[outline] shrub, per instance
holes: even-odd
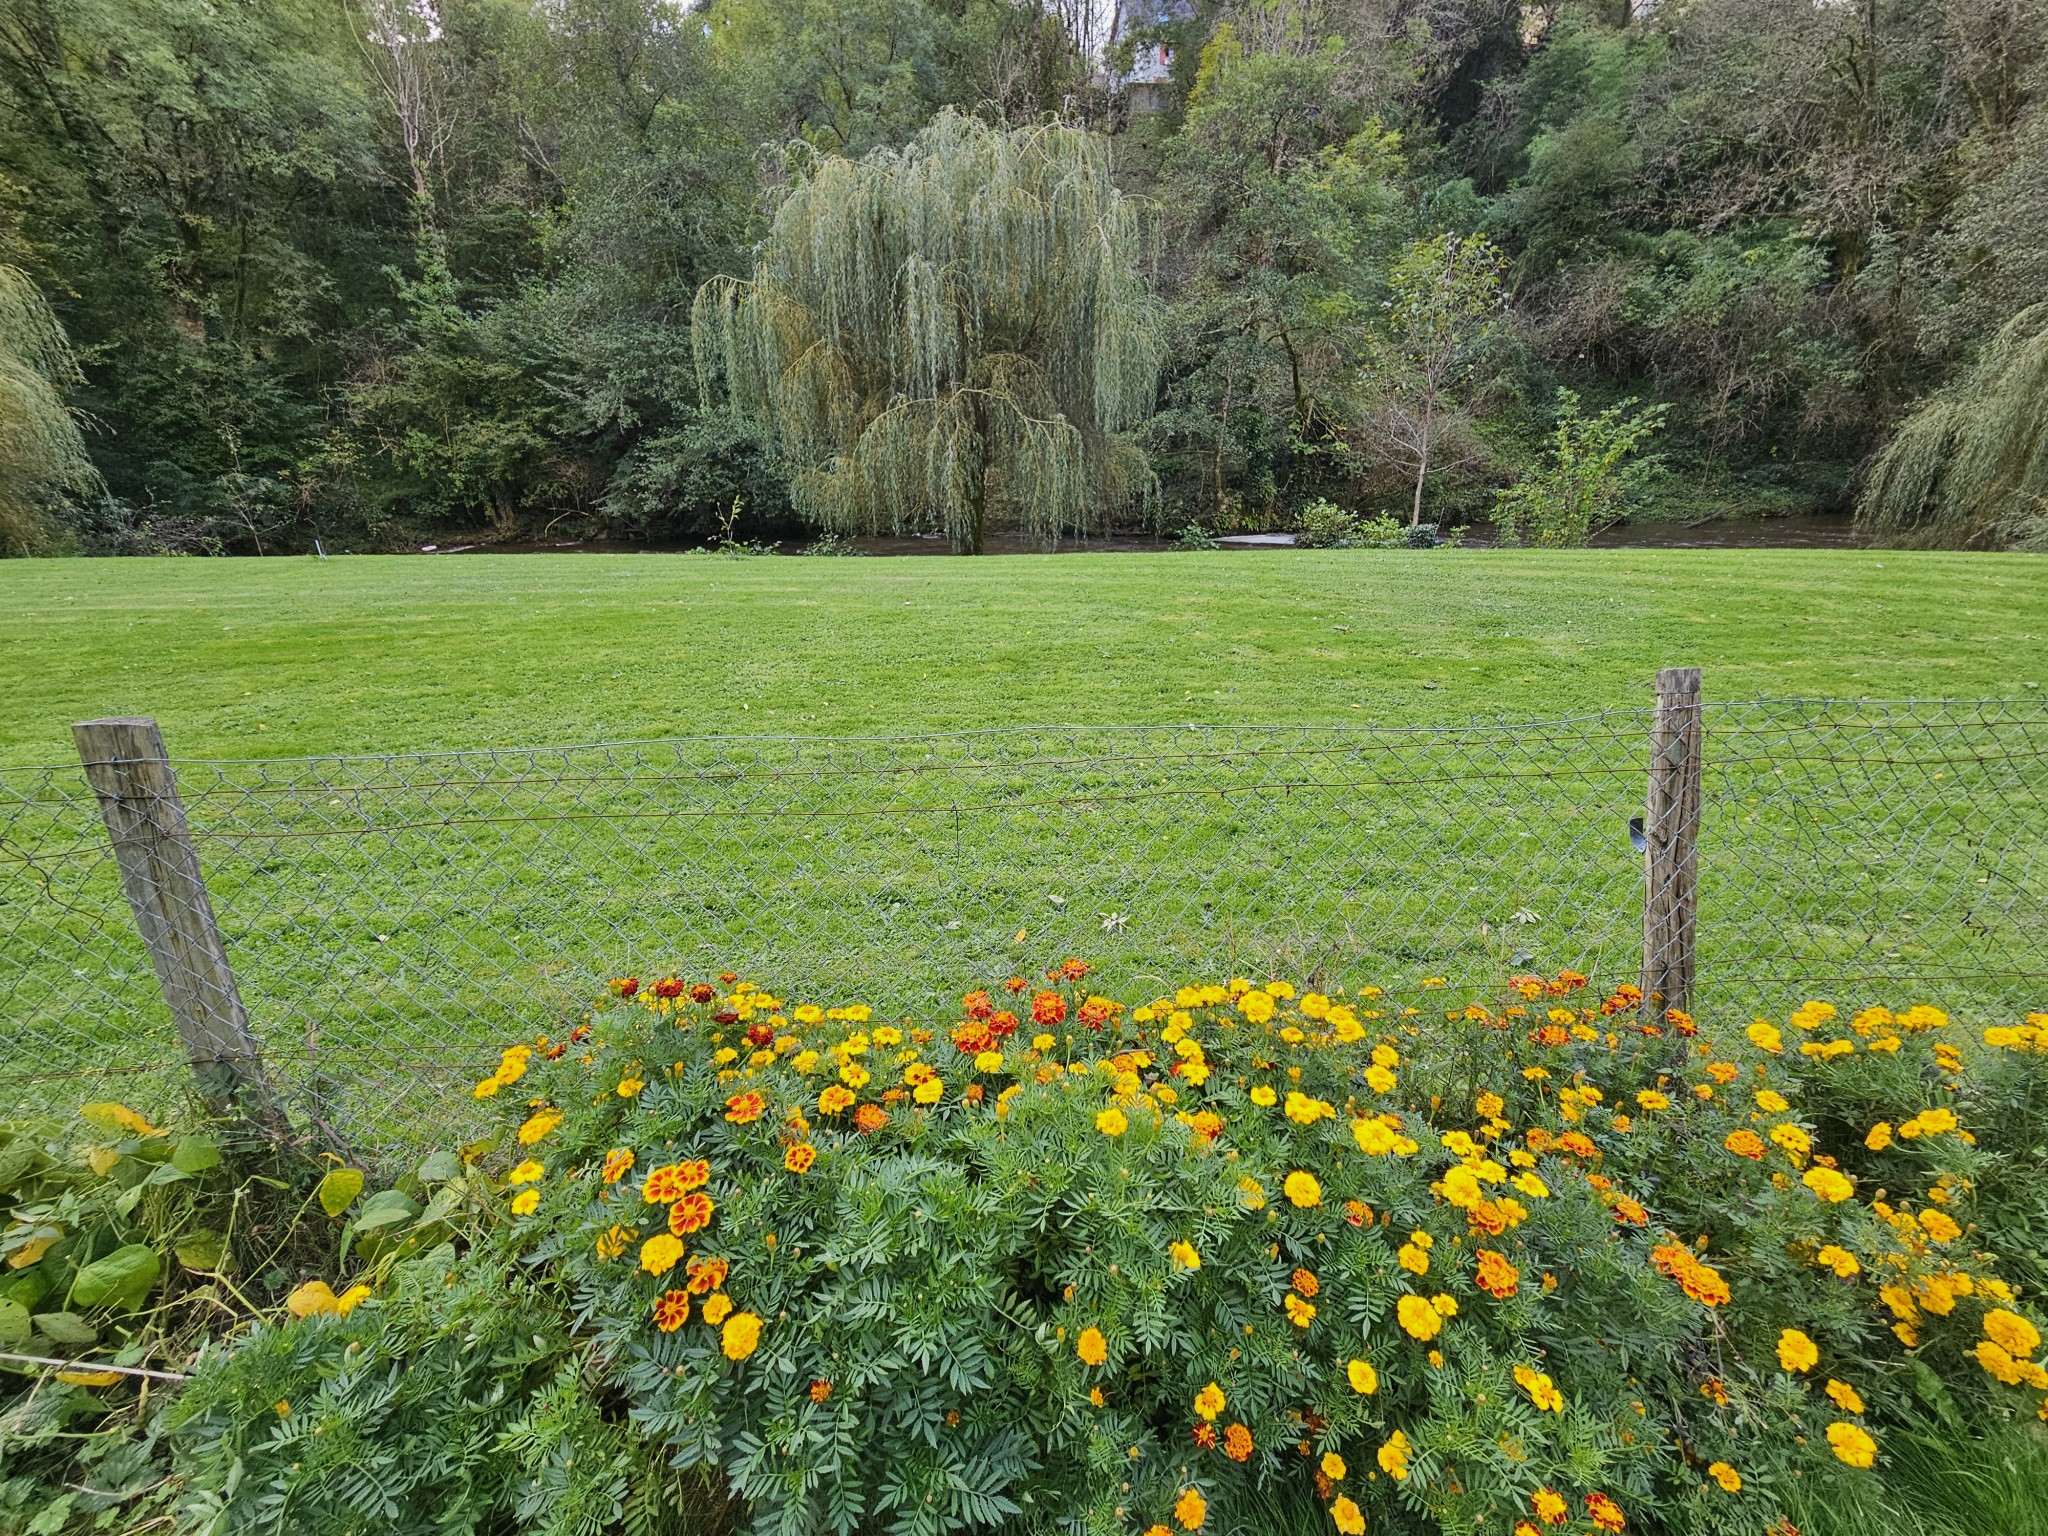
[[[2047,1406],[2038,1325],[2006,1277],[1978,1190],[2011,1184],[2040,1138],[2048,1015],[1986,1036],[1993,1057],[1968,1075],[1946,1018],[1928,1007],[1840,1016],[1823,1004],[1711,1040],[1681,1013],[1639,1024],[1633,988],[1593,1000],[1578,976],[1518,977],[1500,1000],[1430,1016],[1379,994],[1299,995],[1285,983],[1189,986],[1131,1009],[1087,991],[1087,967],[1068,961],[1040,984],[969,993],[945,1025],[875,1023],[865,1007],[785,1000],[735,978],[615,982],[615,999],[567,1039],[512,1046],[476,1093],[513,1107],[518,1160],[500,1190],[513,1236],[560,1276],[598,1368],[672,1467],[722,1473],[765,1531],[884,1529],[1287,1530],[1761,1530],[1791,1507],[1854,1499],[1889,1471],[1892,1428],[1935,1403],[1954,1429],[2032,1426]],[[2019,1102],[2027,1112],[1979,1124],[1975,1106]]]
[[[1616,518],[1662,474],[1662,461],[1657,456],[1639,456],[1642,445],[1662,427],[1667,408],[1660,403],[1631,413],[1635,399],[1625,399],[1594,416],[1583,416],[1577,393],[1560,388],[1556,423],[1548,460],[1496,495],[1495,521],[1503,543],[1514,545],[1529,542],[1542,547],[1578,547]]]

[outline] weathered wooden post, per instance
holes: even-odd
[[[225,953],[158,724],[150,718],[109,718],[78,723],[72,728],[82,763],[99,802],[113,844],[124,890],[209,1113],[255,1120],[276,1134],[289,1128],[267,1074]]]
[[[1656,677],[1657,704],[1653,721],[1644,832],[1646,877],[1641,984],[1643,1022],[1660,1024],[1667,1008],[1691,1010],[1696,970],[1697,836],[1702,804],[1703,733],[1701,668],[1661,668]]]

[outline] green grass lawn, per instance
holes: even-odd
[[[1121,993],[1232,969],[1306,980],[1485,990],[1514,965],[1574,966],[1612,983],[1640,963],[1642,868],[1625,828],[1643,804],[1649,683],[1659,665],[1704,665],[1708,698],[2039,698],[2048,674],[2048,561],[1824,551],[1529,554],[1472,551],[875,559],[548,556],[0,563],[0,1069],[177,1066],[177,1051],[75,769],[45,782],[4,765],[73,763],[70,722],[100,714],[154,714],[178,758],[297,758],[717,735],[870,736],[1016,725],[1039,728],[998,737],[836,748],[762,741],[441,760],[183,768],[180,776],[243,997],[278,1067],[338,1122],[403,1133],[395,1089],[468,1073],[489,1041],[551,1026],[619,968],[743,969],[781,985],[911,1013],[938,1009],[967,986],[1080,953]],[[2012,734],[1936,739],[1848,705],[1826,739],[1710,730],[1701,884],[1702,989],[1724,1008],[1773,1008],[1837,984],[1844,1000],[1933,1001],[2003,1019],[2047,961],[2028,878],[2048,840],[2048,796],[2038,752],[2011,756]],[[1607,709],[1630,713],[1557,731],[1403,734],[1404,726],[1557,719]],[[1189,732],[1245,722],[1364,731]],[[1055,731],[1059,725],[1152,727],[1127,734]]]
[[[0,563],[0,763],[68,761],[70,722],[98,714],[155,714],[177,756],[233,756],[473,747],[728,732],[878,733],[1052,722],[1442,722],[1499,717],[1530,719],[1643,703],[1658,665],[1703,664],[1710,700],[1793,695],[1891,698],[2017,696],[2048,681],[2048,560],[2005,556],[1687,550],[1587,552],[1305,552],[855,560],[572,555]]]

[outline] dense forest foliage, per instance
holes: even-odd
[[[2039,389],[2048,286],[2048,9],[2030,0],[1198,0],[1155,8],[1068,0],[205,0],[11,0],[0,12],[0,459],[15,486],[0,536],[13,550],[270,552],[400,547],[435,538],[776,536],[799,528],[783,448],[696,366],[691,307],[707,282],[751,274],[780,207],[834,157],[904,150],[953,111],[1001,128],[1056,124],[1094,134],[1139,226],[1128,245],[1156,333],[1157,393],[1130,435],[1151,469],[1123,516],[1162,529],[1292,527],[1312,503],[1453,523],[1491,517],[1502,489],[1552,476],[1584,423],[1648,444],[1664,471],[1630,481],[1635,512],[1688,518],[1850,508],[1902,541],[2025,545],[2047,531],[2048,448]],[[1165,47],[1172,78],[1141,93],[1123,85],[1135,51]],[[85,474],[48,400],[67,402],[95,474]]]

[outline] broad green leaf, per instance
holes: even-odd
[[[452,1152],[442,1149],[433,1153],[418,1166],[417,1175],[424,1182],[444,1182],[459,1177],[462,1165]]]
[[[364,1175],[360,1170],[344,1167],[330,1170],[321,1181],[316,1193],[319,1204],[329,1217],[339,1217],[357,1197],[364,1185]]]
[[[18,1137],[0,1148],[0,1192],[10,1190],[25,1177],[36,1170],[44,1160],[39,1148],[27,1137]]]
[[[212,1274],[220,1269],[225,1253],[225,1239],[222,1233],[209,1228],[199,1228],[181,1237],[174,1246],[174,1253],[179,1263],[187,1269]]]
[[[40,1265],[0,1275],[0,1299],[16,1302],[26,1309],[33,1309],[51,1290],[51,1280]]]
[[[110,1306],[123,1310],[133,1310],[139,1307],[157,1281],[162,1266],[156,1251],[146,1244],[128,1244],[81,1268],[73,1281],[69,1300],[82,1307]]]
[[[399,1190],[386,1190],[371,1196],[364,1204],[354,1223],[355,1230],[360,1234],[412,1220],[420,1211],[419,1205]]]
[[[94,1344],[99,1337],[97,1329],[77,1314],[67,1311],[34,1314],[32,1321],[35,1332],[53,1344],[84,1346]]]
[[[0,1345],[11,1349],[27,1340],[31,1332],[30,1316],[26,1306],[16,1300],[0,1300]]]
[[[177,1141],[171,1157],[171,1164],[185,1174],[192,1175],[220,1166],[222,1159],[218,1147],[209,1139],[202,1136],[186,1136]]]

